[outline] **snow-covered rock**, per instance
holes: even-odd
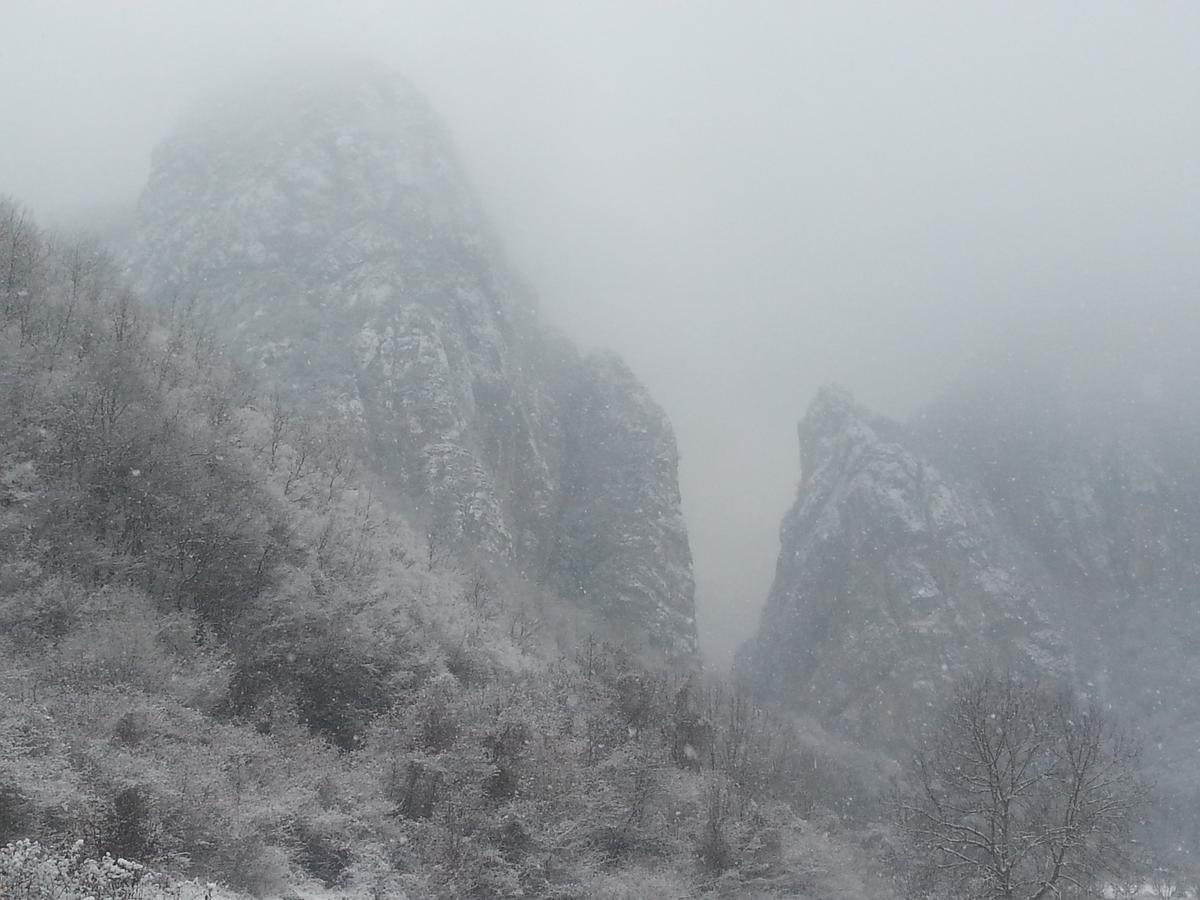
[[[799,427],[803,477],[797,502],[784,518],[777,572],[758,634],[739,654],[739,669],[758,689],[853,736],[874,742],[900,733],[925,712],[949,678],[984,661],[1069,675],[1072,664],[1059,630],[1044,616],[1037,587],[1021,578],[1021,551],[997,525],[995,512],[981,490],[942,471],[913,445],[900,426],[866,413],[843,389],[825,388],[819,394]]]
[[[656,657],[692,650],[694,637],[691,560],[679,510],[675,446],[669,422],[630,373],[606,358],[588,360],[538,320],[534,298],[508,266],[442,125],[421,96],[395,75],[366,66],[347,66],[339,70],[284,74],[275,83],[196,114],[156,151],[128,257],[130,273],[140,290],[165,302],[191,303],[213,320],[309,414],[335,421],[379,477],[408,502],[440,541],[507,561],[533,581],[563,590],[609,623],[612,635]]]
[[[904,425],[873,416],[839,388],[822,390],[799,427],[803,475],[796,502],[783,522],[777,572],[758,633],[739,653],[739,671],[760,691],[819,718],[835,730],[884,745],[918,727],[946,684],[962,673],[987,666],[1013,669],[1048,681],[1064,680],[1111,706],[1147,742],[1148,762],[1165,780],[1191,779],[1200,745],[1200,670],[1194,649],[1200,645],[1200,440],[1185,384],[1175,400],[1130,397],[1110,378],[1085,387],[1049,367],[1030,376],[994,372],[942,399]]]

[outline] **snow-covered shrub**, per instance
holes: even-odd
[[[139,863],[106,854],[98,860],[85,856],[82,840],[64,851],[56,851],[33,841],[23,840],[0,847],[0,896],[19,898],[23,900],[156,900],[163,897],[213,900],[213,888],[206,886],[185,895],[162,876],[149,872]]]

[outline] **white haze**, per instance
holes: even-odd
[[[1193,352],[1200,281],[1200,8],[1192,3],[646,3],[569,3],[17,2],[0,8],[0,186],[53,225],[114,221],[135,202],[153,146],[189,104],[275,63],[363,54],[407,72],[446,118],[518,266],[540,291],[546,316],[584,344],[622,352],[668,411],[679,435],[684,502],[695,554],[703,645],[720,661],[752,627],[772,576],[779,518],[793,498],[799,472],[794,425],[818,385],[839,380],[877,408],[903,415],[1030,319],[1096,319],[1145,335],[1172,334],[1177,348]]]

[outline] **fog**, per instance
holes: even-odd
[[[1200,7],[1183,3],[870,4],[842,3],[324,3],[266,2],[10,3],[0,13],[6,36],[0,58],[0,190],[26,202],[46,223],[67,226],[114,222],[135,203],[153,146],[192,103],[273,64],[350,55],[376,58],[408,74],[446,118],[514,261],[539,291],[545,315],[581,343],[621,352],[670,414],[680,443],[682,492],[696,563],[702,644],[719,661],[750,631],[773,574],[779,519],[794,497],[799,470],[794,426],[819,384],[836,380],[882,411],[903,416],[1032,322],[1046,323],[1053,343],[1084,322],[1099,323],[1152,360],[1162,339],[1183,354],[1194,350],[1200,259]]]

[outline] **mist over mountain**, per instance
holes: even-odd
[[[386,486],[405,497],[435,541],[510,562],[530,579],[576,599],[596,630],[664,658],[690,654],[696,645],[691,558],[679,506],[674,436],[664,414],[618,359],[583,356],[538,319],[532,294],[508,266],[440,122],[415,90],[392,73],[363,64],[347,64],[319,73],[285,72],[265,87],[213,104],[156,151],[150,182],[139,204],[128,264],[135,285],[147,296],[197,304],[259,370],[332,422]]]
[[[1118,336],[1085,321],[1042,346],[1033,338],[995,355],[993,366],[972,373],[904,424],[869,413],[840,387],[822,389],[799,426],[802,479],[795,504],[782,523],[778,570],[757,635],[739,651],[738,672],[760,696],[783,704],[860,743],[904,754],[930,725],[932,712],[965,673],[999,669],[1075,690],[1117,713],[1145,744],[1145,759],[1164,800],[1154,823],[1191,854],[1196,827],[1190,807],[1197,791],[1196,668],[1200,566],[1200,437],[1196,424],[1193,316],[1173,318],[1173,333],[1154,342],[1151,354],[1134,327]]]
[[[0,11],[9,47],[0,57],[0,234],[0,895],[41,900],[647,900],[966,900],[1200,897],[1200,256],[1199,15],[1181,5],[967,5],[538,3],[132,1],[119,9],[53,0]]]
[[[529,294],[507,266],[435,117],[408,85],[371,66],[246,87],[232,108],[198,115],[162,145],[132,228],[120,232],[119,256],[96,240],[44,231],[15,201],[0,202],[0,360],[0,828],[0,891],[31,897],[556,897],[689,896],[741,891],[892,895],[880,858],[851,862],[866,835],[849,826],[834,837],[805,818],[818,802],[859,823],[888,763],[770,714],[703,672],[696,651],[690,551],[680,512],[675,439],[664,413],[615,354],[583,355],[539,321]]]

